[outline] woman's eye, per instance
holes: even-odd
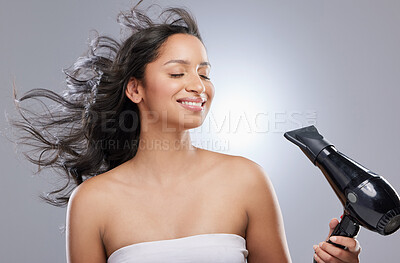
[[[210,78],[204,75],[200,75],[201,77],[207,80],[210,80]]]
[[[185,75],[183,74],[185,73],[182,73],[178,74],[171,74],[169,75],[173,78],[179,78]],[[205,75],[200,75],[200,77],[204,78],[202,79],[210,80],[210,78]]]
[[[171,77],[176,78],[181,77],[185,74],[181,73],[179,74],[170,74]]]

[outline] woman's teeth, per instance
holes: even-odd
[[[180,103],[188,105],[197,106],[201,107],[202,105],[202,103],[190,102],[185,101],[181,101]]]

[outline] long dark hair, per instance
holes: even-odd
[[[128,11],[119,13],[117,21],[131,33],[120,42],[109,36],[101,36],[96,32],[90,43],[87,53],[81,57],[69,68],[65,70],[67,87],[61,95],[47,89],[32,89],[18,99],[14,89],[14,98],[17,110],[21,118],[10,122],[22,134],[16,140],[20,144],[29,146],[30,151],[22,151],[27,159],[38,166],[38,173],[44,168],[52,168],[65,179],[65,183],[55,190],[40,196],[45,201],[56,206],[66,206],[73,189],[87,179],[111,169],[134,157],[137,151],[140,133],[139,109],[125,94],[126,86],[132,77],[144,82],[144,73],[147,64],[157,59],[160,48],[170,35],[181,33],[195,36],[202,41],[195,19],[188,11],[182,8],[169,8],[160,13],[158,24],[142,11],[138,9],[137,5]],[[43,112],[37,112],[23,107],[21,103],[28,100],[39,100],[45,107]],[[53,104],[49,108],[41,99],[50,99]]]

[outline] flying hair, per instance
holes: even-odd
[[[181,33],[193,35],[202,40],[194,17],[185,8],[168,8],[162,11],[157,21],[138,8],[141,1],[129,10],[119,13],[117,20],[125,33],[122,41],[93,32],[87,52],[76,60],[72,66],[63,70],[66,77],[66,89],[60,94],[48,89],[38,88],[30,90],[18,98],[14,84],[13,88],[15,105],[20,118],[10,120],[11,125],[18,133],[16,140],[17,145],[26,146],[23,153],[27,159],[38,167],[37,174],[44,169],[50,168],[62,177],[63,185],[48,193],[43,194],[39,197],[51,205],[64,206],[68,203],[70,195],[74,188],[89,178],[110,170],[135,156],[138,148],[140,135],[140,120],[138,106],[125,96],[125,88],[132,77],[144,81],[145,66],[158,58],[160,48],[170,35]],[[29,101],[38,102],[44,110],[39,112],[23,105]],[[44,99],[50,100],[51,105],[45,104]]]

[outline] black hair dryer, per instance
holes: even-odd
[[[344,212],[341,220],[331,235],[336,236],[342,236],[353,237],[357,235],[361,226],[378,233],[382,235],[388,235],[393,233],[400,228],[400,200],[399,196],[394,189],[385,179],[369,170],[340,152],[336,150],[334,146],[323,137],[313,125],[299,129],[290,131],[285,133],[284,137],[298,146],[311,161],[315,165],[322,171],[329,183],[340,200],[344,208]],[[343,247],[328,240],[328,242],[342,248]]]

